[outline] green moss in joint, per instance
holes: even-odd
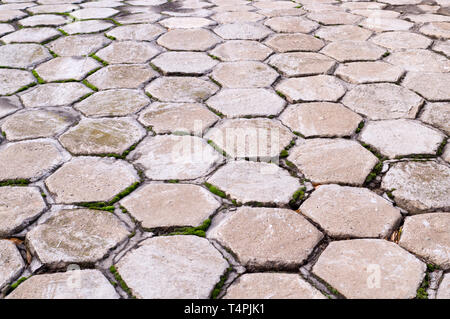
[[[26,179],[14,179],[12,180],[1,181],[0,183],[0,187],[3,186],[26,186],[30,184],[30,181]]]
[[[216,285],[211,294],[211,299],[217,299],[217,298],[222,290],[223,287],[229,275],[232,270],[232,267],[228,267],[225,273],[221,276],[220,280]]]
[[[127,285],[120,275],[114,265],[109,268],[110,271],[113,275],[115,279],[121,287],[131,298],[135,298],[133,295],[131,290]]]
[[[213,185],[206,182],[204,184],[208,189],[210,192],[220,197],[225,198],[227,197],[225,192],[224,192],[217,187]]]

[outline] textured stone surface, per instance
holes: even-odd
[[[209,31],[204,29],[175,29],[171,30],[158,38],[157,43],[162,46],[170,50],[200,51],[204,51],[210,48],[220,42],[220,39],[215,35]]]
[[[100,49],[110,43],[110,40],[101,35],[93,34],[94,35],[89,34],[85,35],[81,35],[61,37],[45,45],[51,50],[60,56],[83,56],[88,55]]]
[[[448,273],[444,275],[437,292],[436,299],[450,299],[450,276]]]
[[[218,62],[210,57],[204,53],[196,52],[165,52],[160,55],[151,61],[152,63],[166,75],[175,74],[187,74],[200,75],[206,73],[215,66]]]
[[[213,94],[219,89],[218,86],[208,81],[192,77],[162,77],[155,80],[145,87],[145,91],[149,93],[158,100],[166,102],[200,102],[206,99]]]
[[[424,106],[423,111],[420,116],[420,120],[431,125],[435,126],[439,128],[448,134],[450,134],[450,103],[446,102],[441,103],[431,103]]]
[[[335,61],[323,55],[317,53],[303,52],[296,52],[294,53],[285,53],[273,55],[269,60],[269,64],[276,69],[283,75],[288,77],[310,75],[314,75],[324,73],[328,73],[335,65]]]
[[[46,81],[55,81],[72,80],[74,79],[79,81],[83,78],[90,72],[97,68],[102,66],[99,62],[89,57],[85,58],[78,57],[58,57],[51,60],[40,65],[36,68],[36,72]]]
[[[288,16],[281,17],[276,17],[269,19],[264,24],[277,32],[295,33],[299,32],[300,33],[309,33],[313,31],[319,27],[319,24],[313,21],[309,20],[304,17]]]
[[[339,241],[330,243],[313,268],[313,273],[327,282],[347,298],[380,299],[378,298],[397,299],[415,298],[416,291],[422,281],[426,267],[424,263],[394,243],[379,239],[357,239],[353,240]]]
[[[325,40],[330,41],[342,41],[346,40],[355,41],[364,41],[368,39],[372,33],[371,31],[356,26],[350,25],[337,25],[335,26],[324,26],[315,32],[315,35]]]
[[[144,63],[148,61],[159,53],[159,50],[154,46],[148,43],[143,42],[131,41],[122,41],[120,42],[115,42],[97,52],[96,51],[96,56],[111,64],[130,63]]]
[[[19,24],[26,27],[43,26],[57,26],[65,24],[71,21],[70,20],[70,19],[61,15],[44,14],[40,15],[37,15],[28,17],[23,19],[19,21]]]
[[[445,57],[436,53],[426,50],[419,49],[415,50],[411,50],[393,53],[386,58],[385,60],[391,64],[399,66],[408,71],[417,72],[450,72],[450,61]]]
[[[26,86],[36,82],[35,79],[30,72],[26,71],[10,69],[0,69],[0,95],[6,95],[14,93],[20,89]]]
[[[395,31],[393,32],[386,32],[375,35],[371,40],[373,42],[378,45],[391,49],[424,49],[428,47],[432,42],[431,40],[419,34],[414,33],[410,32]]]
[[[272,50],[266,46],[256,41],[242,40],[231,40],[217,46],[209,53],[220,58],[220,60],[228,62],[233,61],[248,60],[252,60],[261,61],[268,57],[272,52]]]
[[[214,24],[214,22],[208,19],[200,17],[173,17],[158,21],[161,25],[169,29],[183,29],[200,28],[209,26]]]
[[[335,59],[341,62],[345,62],[367,60],[376,60],[380,58],[386,51],[386,50],[374,44],[368,42],[360,41],[356,41],[344,40],[342,41],[332,42],[320,51],[322,53]]]
[[[450,99],[450,93],[448,89],[450,82],[450,73],[434,73],[412,72],[408,72],[403,82],[403,85],[412,90],[418,93],[430,101],[446,101]]]
[[[35,44],[9,44],[0,47],[0,66],[18,68],[26,68],[52,58],[52,55],[43,46]]]
[[[16,111],[20,108],[20,103],[19,99],[15,96],[10,96],[12,97],[0,97],[0,118],[2,118]]]
[[[24,268],[25,264],[21,256],[14,243],[10,241],[6,240],[0,240],[0,288],[2,288],[13,281],[21,273]]]
[[[220,280],[221,276],[229,265],[222,256],[206,239],[195,236],[163,236],[165,237],[152,238],[145,241],[136,249],[129,252],[116,266],[121,276],[130,288],[132,292],[137,298],[152,299],[178,299],[182,298],[203,299],[209,298],[214,287]]]
[[[419,31],[424,34],[434,38],[450,39],[450,23],[448,22],[431,22],[431,23],[424,25]]]
[[[74,22],[65,26],[61,27],[62,30],[70,35],[79,34],[84,34],[93,33],[97,32],[104,31],[114,26],[115,25],[111,23],[106,21],[100,20],[87,20],[85,21],[80,21]]]
[[[352,62],[354,63],[341,64],[334,73],[342,79],[348,82],[358,84],[366,83],[387,82],[397,82],[401,77],[404,73],[404,69],[402,67],[396,66],[383,62]]]
[[[164,32],[164,29],[153,24],[134,24],[128,25],[120,26],[106,32],[105,35],[111,36],[120,41],[127,40],[145,41],[149,41],[153,40],[158,36]]]
[[[277,78],[279,76],[277,72],[263,63],[254,61],[240,61],[238,62],[227,62],[219,64],[212,73],[212,77],[224,87],[227,88],[239,88],[262,87],[269,87]]]
[[[214,32],[222,38],[226,40],[261,40],[268,36],[268,35],[272,33],[270,29],[258,23],[232,23],[228,24],[224,24],[214,29]]]
[[[291,34],[277,34],[271,37],[264,42],[268,46],[278,52],[304,51],[317,51],[321,49],[324,45],[323,41],[312,36],[300,33],[293,33]]]
[[[408,30],[412,28],[414,24],[401,19],[391,18],[385,18],[381,17],[371,16],[366,19],[360,23],[361,26],[368,29],[378,32],[387,31],[404,31]]]
[[[6,43],[24,43],[28,42],[41,43],[48,40],[52,39],[60,35],[58,31],[48,27],[39,27],[37,28],[24,28],[14,32],[6,35],[1,38],[2,41]]]

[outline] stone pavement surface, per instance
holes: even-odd
[[[446,0],[387,0],[367,1],[333,0],[0,0],[0,298],[445,298],[450,298],[450,145],[446,145],[450,132],[450,2]]]

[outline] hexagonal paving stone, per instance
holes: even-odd
[[[0,237],[8,237],[21,230],[40,215],[46,207],[46,205],[42,197],[38,188],[34,187],[0,187]]]
[[[23,26],[27,27],[42,26],[57,26],[65,24],[72,21],[71,20],[71,19],[62,15],[47,14],[43,14],[41,15],[36,15],[30,16],[19,21],[18,23]]]
[[[61,35],[61,33],[56,30],[52,28],[46,27],[39,27],[35,28],[24,28],[4,36],[0,39],[5,43],[23,43],[29,42],[40,43],[44,42]]]
[[[121,154],[145,136],[146,132],[144,128],[137,123],[133,118],[121,118],[117,119],[109,118],[103,119],[83,119],[74,127],[70,129],[59,137],[59,140],[66,149],[73,154],[80,155],[105,154],[113,153],[114,154]]]
[[[184,184],[148,184],[134,192],[120,202],[134,218],[141,223],[143,227],[150,229],[152,228],[165,227],[185,226],[198,227],[220,207],[220,203],[216,200],[212,194],[203,188],[196,185]]]
[[[287,204],[292,198],[293,193],[300,188],[300,182],[286,171],[276,165],[262,162],[244,161],[231,161],[217,171],[208,179],[208,183],[213,184],[236,200],[243,203],[256,202],[266,203]]]
[[[443,278],[440,284],[439,288],[437,292],[436,299],[450,299],[450,274],[448,273],[446,274],[444,274]]]
[[[296,33],[309,33],[315,30],[319,27],[319,24],[313,21],[307,19],[303,17],[289,16],[285,16],[281,17],[276,17],[269,19],[264,24],[277,32]]]
[[[325,137],[342,136],[349,136],[355,131],[362,119],[359,115],[346,108],[339,103],[319,102],[314,103],[306,103],[290,105],[279,117],[281,121],[293,131],[299,132],[306,137],[319,136]]]
[[[126,64],[122,65],[118,64],[119,65],[110,65],[96,72],[88,77],[87,81],[102,90],[106,89],[125,88],[133,89],[139,87],[145,83],[158,76],[159,74],[146,64]]]
[[[96,55],[100,58],[111,64],[130,63],[144,63],[148,61],[159,53],[159,50],[154,46],[148,43],[143,42],[129,41],[122,41],[120,42],[115,42],[97,52]]]
[[[324,25],[348,24],[355,24],[363,18],[361,16],[352,14],[345,12],[323,10],[323,11],[310,12],[307,16],[310,19],[318,22]]]
[[[450,103],[446,102],[441,103],[430,103],[425,106],[420,116],[420,120],[431,125],[435,126],[450,135]]]
[[[89,34],[85,35],[81,35],[69,36],[61,37],[45,45],[59,56],[85,56],[90,54],[104,47],[111,42],[111,41],[102,35],[96,34]]]
[[[158,134],[162,134],[174,132],[181,132],[198,135],[202,135],[204,131],[215,123],[219,118],[218,116],[211,112],[201,104],[197,103],[171,103],[155,102],[140,113],[139,120],[141,123],[147,127],[151,127],[153,131]]]
[[[386,50],[376,45],[369,42],[361,41],[350,41],[344,40],[330,43],[325,47],[320,52],[331,57],[341,62],[345,62],[365,60],[376,60],[382,57]]]
[[[24,87],[36,82],[36,80],[30,72],[21,70],[9,69],[0,69],[0,95],[6,95],[11,94],[19,90]]]
[[[431,23],[424,25],[419,31],[422,33],[431,37],[437,38],[448,39],[450,38],[450,22],[431,22]]]
[[[141,243],[138,248],[127,253],[124,258],[120,260],[116,267],[121,276],[136,297],[144,299],[182,299],[186,298],[193,299],[207,299],[229,265],[222,256],[206,239],[195,236],[162,236],[149,239]]]
[[[281,112],[286,103],[283,99],[270,90],[259,88],[254,89],[223,89],[217,94],[208,99],[206,102],[209,107],[222,113],[228,117],[257,116],[265,116],[276,115]]]
[[[450,168],[442,164],[432,161],[425,162],[402,162],[394,163],[384,177],[382,183],[382,188],[391,191],[396,203],[410,212],[414,214],[429,211],[445,211],[450,209],[450,198],[448,195],[450,191]]]
[[[216,24],[213,21],[205,18],[199,17],[172,17],[163,20],[158,23],[169,29],[182,29],[201,28]]]
[[[32,181],[38,180],[38,179],[63,162],[65,156],[60,151],[57,144],[52,140],[43,139],[41,140],[35,140],[4,144],[0,149],[0,181],[22,179],[28,179]]]
[[[65,164],[49,177],[45,181],[46,186],[54,198],[56,203],[75,203],[84,202],[109,201],[117,194],[134,183],[139,181],[137,173],[131,164],[121,160],[116,160],[112,158],[90,157],[75,157],[69,162]]]
[[[412,28],[414,24],[401,19],[391,18],[383,18],[375,16],[371,16],[366,19],[360,23],[361,26],[368,29],[378,32],[387,31],[406,31]]]
[[[356,62],[344,64],[340,64],[335,73],[338,76],[342,79],[348,82],[358,84],[366,83],[387,82],[397,82],[401,77],[404,73],[403,68],[386,63],[377,61],[378,62]]]
[[[318,51],[325,45],[323,41],[312,36],[300,33],[292,33],[290,34],[277,34],[271,37],[264,42],[265,44],[273,49],[278,52],[304,51]]]
[[[145,91],[149,93],[158,100],[168,102],[200,102],[206,99],[218,91],[219,87],[211,82],[193,77],[174,77],[162,77],[155,80],[145,87]]]
[[[104,211],[84,209],[74,209],[70,210],[61,210],[54,214],[48,219],[44,223],[40,224],[27,233],[26,238],[27,244],[31,251],[35,253],[43,264],[50,267],[62,267],[68,264],[75,263],[92,264],[105,257],[111,249],[115,247],[126,238],[129,233],[119,220],[113,214]]]
[[[277,1],[276,3],[270,2],[260,1],[256,1],[258,2],[254,2],[253,5],[254,6],[260,9],[283,9],[292,8],[296,6],[297,6],[297,4],[289,1]]]
[[[322,138],[318,139],[310,139],[302,141],[290,151],[288,158],[289,161],[293,162],[306,177],[316,183],[342,183],[354,185],[362,185],[367,176],[378,161],[374,155],[355,141],[343,139],[329,139]]]
[[[419,34],[413,33],[411,32],[395,31],[393,32],[386,32],[375,35],[371,40],[373,42],[378,45],[391,49],[424,49],[428,47],[433,41]]]
[[[88,94],[94,92],[81,83],[71,82],[66,83],[53,83],[43,84],[29,89],[19,95],[25,107],[46,107],[68,105],[78,100]]]
[[[423,278],[427,266],[414,256],[394,243],[379,239],[356,239],[341,241],[331,242],[313,267],[313,273],[331,285],[347,298],[352,298],[372,299],[376,298],[399,299],[414,298]]]
[[[303,279],[298,274],[278,273],[247,273],[238,278],[228,289],[224,299],[325,299],[325,296],[310,284]]]
[[[268,63],[285,76],[290,77],[308,75],[314,75],[322,73],[327,73],[335,66],[336,62],[333,60],[321,54],[305,52],[296,52],[292,53],[285,53],[272,55]]]
[[[326,75],[318,75],[308,77],[294,78],[283,80],[276,86],[276,90],[280,91],[290,102],[307,101],[336,101],[345,94],[345,88],[335,77]]]
[[[275,208],[258,208],[242,207],[233,212],[229,212],[224,219],[208,232],[208,237],[215,240],[234,253],[241,264],[250,269],[265,269],[269,268],[296,269],[306,260],[316,245],[323,237],[322,233],[300,215],[291,210]],[[251,228],[251,232],[245,231]]]
[[[89,57],[58,57],[51,60],[40,65],[35,69],[38,74],[46,81],[56,81],[71,80],[73,79],[79,81],[85,77],[88,73],[102,66],[99,62]]]
[[[402,119],[398,120],[369,121],[364,127],[359,137],[363,142],[372,145],[383,154],[391,158],[405,156],[415,154],[426,154],[435,155],[440,145],[446,136],[439,131],[428,127],[417,121]]]
[[[68,109],[59,109],[37,110],[26,110],[22,112],[17,112],[6,119],[1,126],[2,131],[5,132],[8,140],[12,141],[36,138],[45,137],[50,137],[62,132],[73,123],[78,120],[77,114]]]
[[[259,21],[265,18],[264,16],[254,12],[223,12],[219,13],[216,13],[210,18],[216,21],[220,24],[236,23],[255,22]]]
[[[330,41],[341,41],[345,40],[356,41],[365,41],[371,36],[372,32],[363,28],[352,25],[338,25],[334,26],[323,26],[315,32],[315,35],[325,40]]]
[[[0,36],[2,36],[8,33],[15,31],[15,28],[11,25],[2,23],[1,25],[0,23]]]
[[[24,270],[25,264],[22,258],[20,253],[12,241],[4,240],[0,240],[0,289],[1,289],[16,278]]]
[[[223,24],[215,28],[214,32],[224,39],[229,40],[261,40],[268,36],[272,31],[266,27],[259,23],[231,23],[229,24]]]
[[[450,99],[450,90],[448,90],[450,83],[450,73],[435,73],[413,72],[408,72],[403,82],[403,85],[412,90],[420,94],[428,100],[431,101],[446,101]]]
[[[426,50],[422,50],[418,49],[416,50],[411,50],[393,53],[386,58],[386,61],[394,65],[398,65],[408,71],[419,72],[450,72],[450,61],[445,57],[436,53]]]
[[[433,50],[437,52],[441,53],[445,55],[449,58],[450,58],[450,40],[446,40],[448,41],[442,41],[440,42],[436,41],[434,47],[433,45]]]
[[[22,11],[18,10],[1,10],[0,13],[0,22],[7,22],[22,18],[28,15]]]
[[[264,118],[256,118],[254,119],[234,119],[226,120],[216,125],[205,135],[206,139],[211,140],[221,149],[225,151],[227,155],[236,158],[266,158],[277,157],[284,148],[290,143],[294,136],[289,130],[278,121]]]
[[[273,51],[266,46],[256,41],[240,40],[231,40],[226,42],[215,47],[210,53],[214,56],[220,57],[220,60],[230,62],[230,61],[251,60],[261,61],[266,59]]]
[[[364,115],[373,120],[385,119],[414,118],[423,102],[422,98],[413,92],[398,85],[383,83],[378,84],[373,84],[359,85],[355,87],[346,94],[342,100],[342,103],[354,111]]]
[[[200,75],[209,72],[218,62],[210,57],[206,54],[201,52],[165,52],[160,55],[151,61],[151,63],[161,70],[165,75],[177,74]]]
[[[94,33],[106,30],[114,26],[114,24],[106,21],[100,20],[87,20],[85,21],[79,21],[71,23],[60,28],[64,31],[64,32],[70,35],[79,34],[83,34]]]
[[[7,299],[117,299],[120,297],[111,284],[103,275],[99,270],[91,269],[77,270],[62,273],[55,273],[51,274],[35,275],[29,278],[7,296]]]
[[[120,26],[106,32],[105,34],[113,37],[120,41],[126,40],[145,41],[150,41],[154,39],[165,31],[164,29],[156,25],[152,24],[135,24],[131,25]]]
[[[138,12],[134,13],[114,18],[116,19],[114,20],[120,24],[129,24],[148,23],[152,23],[157,21],[161,19],[162,16],[160,14],[151,12],[142,12],[136,11]]]
[[[9,97],[0,97],[0,118],[2,118],[17,111],[21,106],[20,101],[17,97],[18,96],[11,96]]]
[[[79,20],[94,19],[102,19],[109,18],[113,16],[119,12],[120,11],[110,8],[85,8],[83,9],[74,11],[69,14]]]
[[[216,67],[212,73],[212,77],[226,88],[239,88],[262,87],[269,87],[277,78],[279,76],[277,72],[263,63],[254,61],[239,61],[237,62],[223,62]]]
[[[319,225],[329,236],[342,239],[360,237],[375,237],[384,238],[388,237],[401,221],[402,216],[399,210],[394,207],[390,202],[367,189],[353,187],[334,185],[322,185],[314,191],[311,195],[299,208],[302,213]]]
[[[217,152],[201,138],[192,136],[162,135],[158,135],[154,137],[148,137],[142,141],[134,151],[129,154],[128,159],[132,160],[134,163],[143,167],[148,178],[156,180],[160,180],[181,179],[179,180],[194,179],[203,176],[210,172],[215,166],[223,160],[222,156]]]
[[[75,10],[79,8],[77,5],[71,4],[65,4],[62,3],[58,4],[38,5],[28,8],[27,10],[34,14],[53,13],[67,13]]]
[[[431,262],[445,270],[450,268],[450,234],[447,229],[450,229],[450,213],[432,213],[407,217],[403,226],[399,245],[417,255],[422,257],[426,260]]]
[[[0,47],[0,66],[7,67],[23,68],[27,68],[33,65],[38,64],[52,58],[52,56],[45,47],[35,44],[9,44]]]
[[[157,39],[157,43],[162,46],[170,50],[200,51],[205,51],[212,47],[221,41],[216,35],[205,29],[172,29]]]

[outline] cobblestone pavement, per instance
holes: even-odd
[[[450,146],[446,144],[450,130],[450,2],[446,0],[383,0],[367,2],[336,0],[256,1],[239,0],[169,1],[161,0],[0,0],[0,297],[5,298],[417,298],[450,298]]]

